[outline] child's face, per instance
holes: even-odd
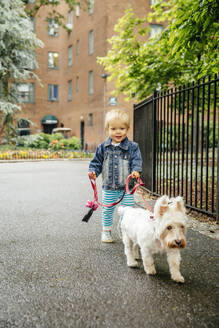
[[[128,129],[126,125],[127,124],[125,124],[119,120],[114,120],[109,123],[109,127],[108,131],[109,135],[114,143],[119,143],[121,142],[127,137]]]

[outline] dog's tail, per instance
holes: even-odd
[[[120,206],[118,208],[118,214],[121,216],[123,216],[125,211],[126,207]]]

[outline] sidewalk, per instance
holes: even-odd
[[[207,222],[201,222],[196,218],[188,214],[188,228],[189,228],[200,233],[205,235],[211,238],[219,240],[219,225],[215,223]],[[153,210],[156,200],[152,199],[147,192],[138,191],[136,192],[135,193],[135,200],[137,205],[144,208],[148,209],[145,202],[146,201]]]
[[[0,271],[1,278],[0,283],[1,296],[0,301],[0,327],[28,328],[32,327],[47,328],[59,327],[92,328],[217,328],[219,323],[218,306],[218,240],[211,238],[189,228],[187,235],[187,246],[182,252],[181,271],[185,279],[184,285],[171,281],[166,256],[159,254],[155,257],[157,272],[155,276],[146,275],[141,261],[138,269],[132,269],[127,266],[123,243],[119,237],[116,223],[114,229],[116,242],[111,244],[102,244],[100,240],[101,232],[101,208],[96,210],[88,224],[81,221],[87,210],[85,206],[87,199],[92,199],[93,192],[87,177],[88,161],[40,161],[38,162],[25,162],[14,165],[9,163],[1,164],[1,182],[0,187],[1,209],[0,223],[3,234],[1,234]],[[102,182],[98,179],[98,191]]]

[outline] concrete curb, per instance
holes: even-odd
[[[49,161],[89,161],[92,159],[88,158],[61,158],[59,159],[28,159],[12,160],[0,160],[0,164],[3,163],[15,163],[28,162],[32,162]]]

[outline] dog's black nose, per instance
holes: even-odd
[[[175,244],[178,246],[182,245],[181,244],[181,240],[175,240]]]

